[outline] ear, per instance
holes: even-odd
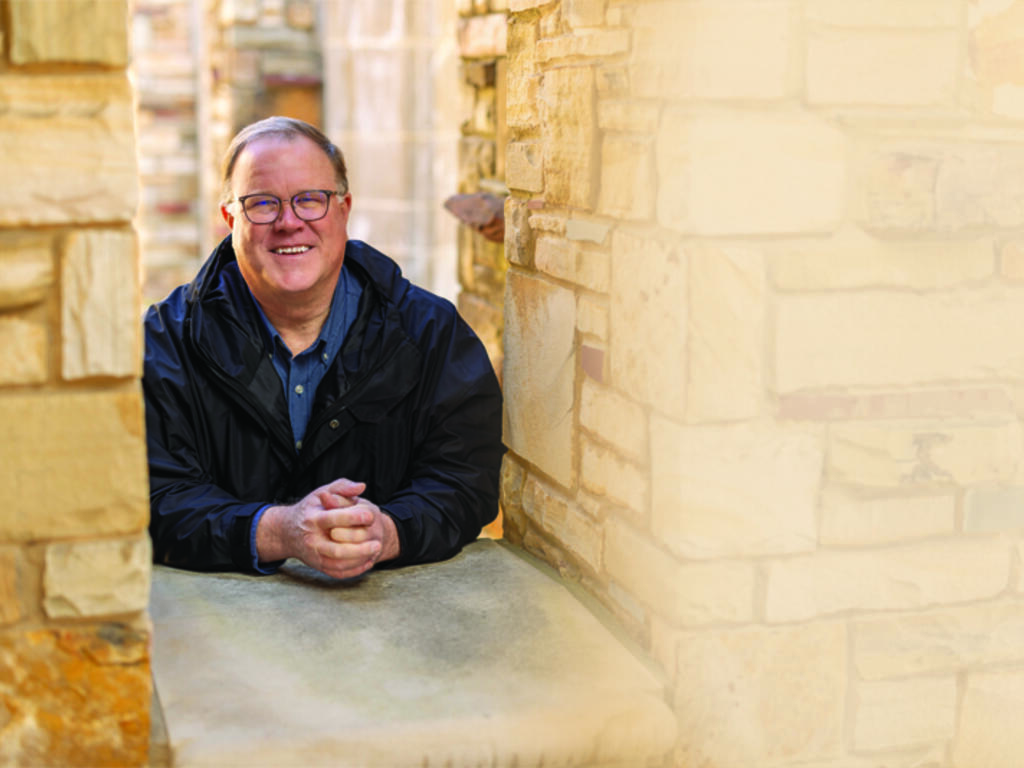
[[[221,205],[220,208],[221,213],[224,220],[227,224],[229,228],[233,229],[234,221],[234,217],[229,211],[227,205]]]

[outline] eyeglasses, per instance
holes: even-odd
[[[279,219],[282,209],[282,199],[272,194],[252,194],[235,198],[241,205],[246,218],[253,224],[273,224]],[[326,216],[331,198],[342,193],[330,190],[306,190],[293,195],[289,201],[293,211],[298,218],[304,221],[316,221]]]

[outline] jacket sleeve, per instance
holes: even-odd
[[[427,359],[416,419],[416,444],[413,448],[408,483],[380,507],[394,518],[401,543],[401,556],[385,565],[394,566],[447,559],[478,536],[483,526],[495,519],[498,509],[500,467],[505,448],[502,443],[502,396],[496,376],[481,342],[453,309],[448,333],[421,347]]]
[[[180,325],[168,320],[174,312],[166,303],[149,308],[145,323],[145,358],[143,384],[145,403],[150,489],[150,532],[155,562],[195,570],[223,570],[254,571],[251,531],[254,516],[266,504],[242,502],[215,484],[206,468],[212,466],[203,435],[204,412],[198,406],[200,394],[184,352]]]

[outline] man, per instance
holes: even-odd
[[[410,284],[391,260],[366,244],[346,237],[351,203],[342,153],[316,128],[294,119],[274,117],[243,128],[226,151],[221,212],[231,230],[190,283],[179,287],[146,313],[144,386],[151,493],[151,532],[156,562],[192,569],[270,573],[290,556],[338,579],[357,576],[379,564],[394,566],[448,558],[473,539],[496,514],[501,453],[501,392],[482,345],[448,302]]]

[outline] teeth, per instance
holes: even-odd
[[[310,249],[306,246],[299,246],[297,247],[286,247],[274,249],[274,252],[285,255],[295,254],[302,253]]]

